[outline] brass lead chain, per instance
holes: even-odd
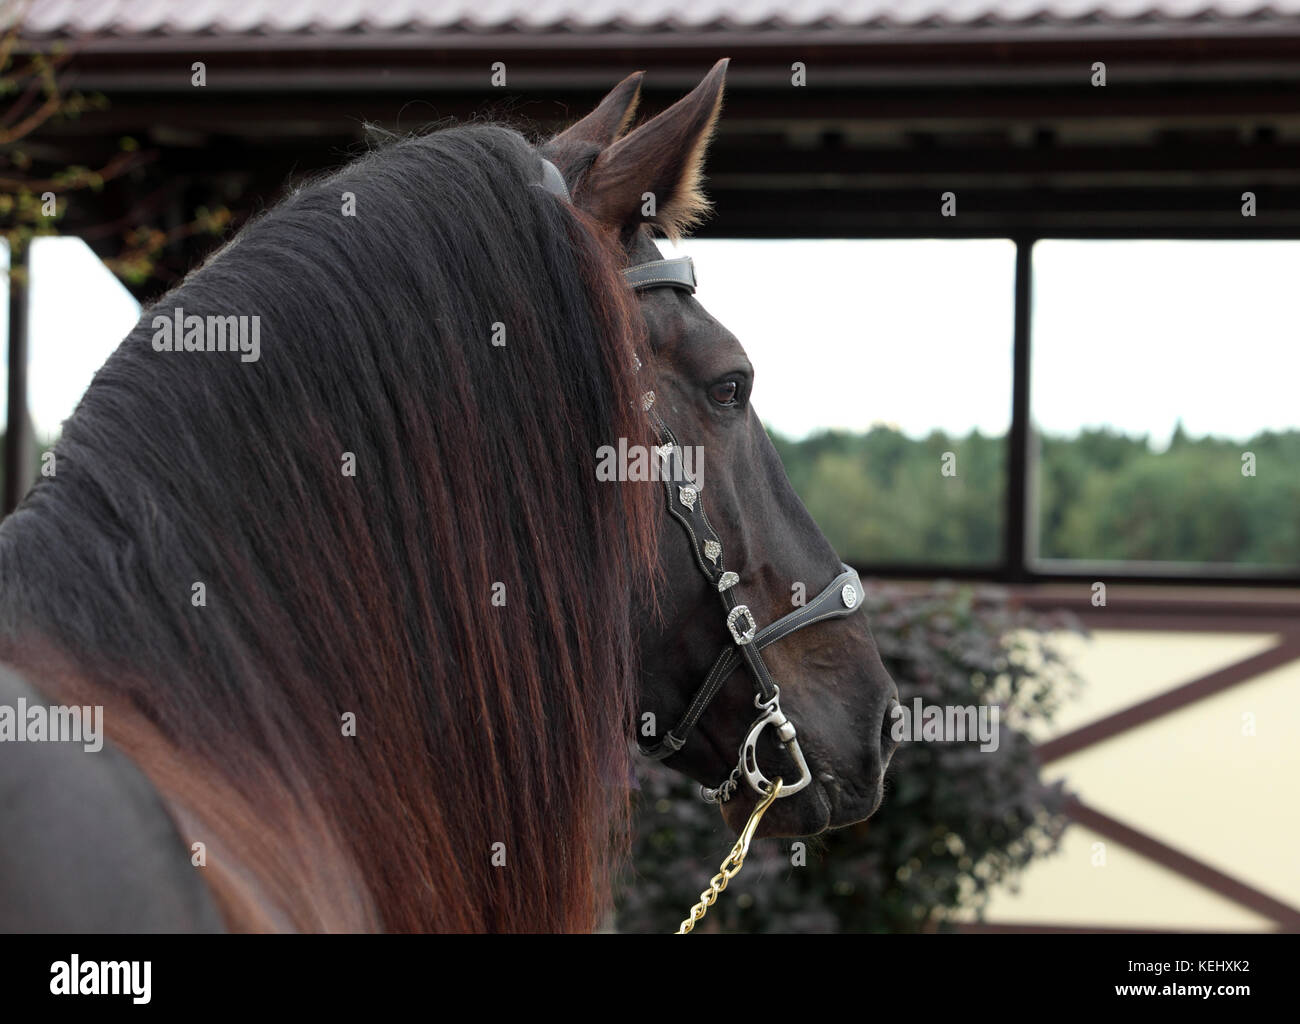
[[[703,919],[708,909],[715,903],[718,896],[727,886],[728,882],[741,870],[752,839],[763,815],[782,791],[782,780],[778,778],[773,782],[770,790],[756,806],[740,836],[721,866],[720,872],[713,877],[707,890],[701,893],[700,901],[692,908],[689,916],[682,921],[676,934],[689,934],[697,922]]]

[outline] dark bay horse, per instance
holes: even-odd
[[[678,238],[707,210],[700,188],[704,155],[722,104],[724,61],[678,104],[631,131],[641,75],[625,79],[587,118],[536,148],[513,129],[478,123],[393,142],[285,198],[150,309],[96,376],[54,449],[54,475],[41,479],[0,530],[0,704],[102,707],[107,746],[0,742],[0,928],[11,930],[589,931],[608,907],[611,873],[625,850],[632,736],[708,787],[733,828],[743,823],[768,777],[803,782],[764,819],[767,834],[808,834],[860,820],[876,810],[891,743],[882,736],[894,691],[857,604],[862,592],[795,496],[749,400],[754,372],[736,339],[700,307],[680,260],[662,267],[652,234]],[[622,440],[673,453],[664,437],[708,455],[695,485],[599,478],[595,453]],[[257,327],[258,351],[212,341],[241,317]],[[752,776],[736,758],[760,711]],[[690,741],[671,749],[660,721],[688,722]],[[797,583],[817,599],[791,606]]]

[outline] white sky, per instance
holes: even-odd
[[[691,240],[679,249],[696,259],[700,301],[739,337],[756,368],[755,405],[766,424],[799,438],[822,426],[864,430],[876,422],[890,424],[917,438],[937,427],[954,433],[1006,431],[1010,423],[1014,249],[1009,240],[822,240],[776,241]],[[1294,299],[1300,242],[1130,242],[1061,240],[1035,244],[1031,391],[1033,420],[1048,433],[1071,434],[1083,426],[1110,426],[1166,444],[1180,415],[1188,432],[1244,439],[1261,429],[1300,428],[1300,345]]]
[[[757,370],[754,403],[768,425],[795,438],[829,426],[858,431],[885,422],[917,438],[937,427],[953,433],[1003,433],[1010,421],[1014,248],[1008,240],[690,240],[680,251],[694,256],[700,283],[697,298],[740,338]],[[1033,417],[1044,430],[1060,434],[1106,424],[1165,443],[1180,415],[1189,433],[1244,438],[1261,429],[1300,428],[1300,348],[1292,299],[1300,242],[1117,242],[1047,241],[1035,246]],[[40,239],[34,244],[31,322],[30,405],[39,435],[55,435],[97,369],[139,318],[138,304],[77,239]],[[6,375],[0,365],[0,404]]]
[[[1244,439],[1261,430],[1300,428],[1300,321],[1296,308],[1300,243],[1288,241],[1115,242],[1049,241],[1034,246],[1035,297],[1031,391],[1034,418],[1047,432],[1068,432],[1083,424],[1115,424],[1130,432],[1149,432],[1163,444],[1181,415],[1187,433]]]
[[[39,440],[55,438],[100,366],[139,320],[140,306],[82,240],[75,238],[43,238],[33,241],[30,263],[32,281],[29,312],[28,406]],[[0,358],[0,407],[7,406],[7,360]],[[0,303],[7,345],[8,303]],[[7,266],[7,247],[3,254]]]
[[[689,240],[679,250],[694,257],[699,287],[695,297],[739,338],[755,368],[754,406],[767,425],[795,438],[829,426],[862,432],[878,422],[893,425],[915,436],[937,427],[964,434],[974,426],[987,433],[1002,433],[1009,427],[1011,396],[1014,248],[1009,240],[930,241],[926,240]]]

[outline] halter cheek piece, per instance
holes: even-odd
[[[744,662],[757,688],[754,702],[759,712],[741,745],[738,763],[725,781],[712,790],[701,786],[701,797],[711,803],[724,803],[734,795],[742,778],[760,797],[769,793],[773,785],[757,765],[757,743],[762,732],[770,726],[798,769],[798,780],[781,788],[778,799],[799,792],[811,783],[811,773],[799,745],[796,729],[781,709],[777,685],[763,659],[761,650],[801,629],[821,621],[851,615],[861,606],[863,593],[858,573],[842,562],[840,574],[810,602],[760,629],[750,609],[737,601],[734,590],[741,582],[737,572],[726,569],[722,543],[708,520],[699,488],[684,471],[680,444],[653,409],[654,393],[648,391],[642,401],[660,437],[661,472],[669,514],[684,527],[697,565],[711,587],[718,593],[725,612],[725,623],[734,643],[721,650],[679,722],[652,748],[640,748],[643,754],[661,761],[679,752],[710,702],[739,665]],[[691,257],[649,261],[623,270],[626,281],[637,291],[667,286],[695,293],[696,279]],[[568,201],[570,196],[558,168],[543,158],[542,179],[535,184]]]
[[[735,598],[740,575],[726,568],[723,546],[708,520],[699,489],[689,481],[681,463],[681,448],[672,432],[652,410],[650,415],[661,437],[660,451],[666,464],[662,472],[669,514],[683,526],[700,570],[721,599],[732,644],[722,648],[680,720],[655,747],[641,749],[642,754],[663,760],[679,752],[710,702],[743,661],[757,688],[754,702],[759,711],[740,748],[739,762],[728,778],[714,789],[701,788],[701,795],[707,802],[725,802],[733,796],[742,777],[756,793],[764,796],[772,784],[758,766],[757,743],[763,730],[771,726],[799,770],[798,779],[783,787],[781,797],[800,791],[811,782],[811,774],[798,742],[796,730],[780,707],[779,689],[762,657],[762,649],[814,623],[850,615],[861,606],[862,590],[857,571],[841,563],[841,572],[814,600],[760,629],[750,609]]]

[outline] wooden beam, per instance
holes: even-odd
[[[1300,910],[1273,897],[1089,806],[1073,798],[1066,804],[1066,813],[1079,824],[1129,849],[1171,871],[1231,901],[1275,922],[1286,932],[1300,932]]]
[[[1300,658],[1300,638],[1291,636],[1269,649],[1128,707],[1038,745],[1035,750],[1040,764],[1045,765],[1110,739],[1232,687],[1251,680]]]
[[[30,486],[33,477],[32,454],[34,442],[32,435],[27,404],[30,245],[15,253],[11,251],[8,277],[9,291],[7,406],[7,422],[4,443],[4,480],[3,511],[5,515],[14,510]]]

